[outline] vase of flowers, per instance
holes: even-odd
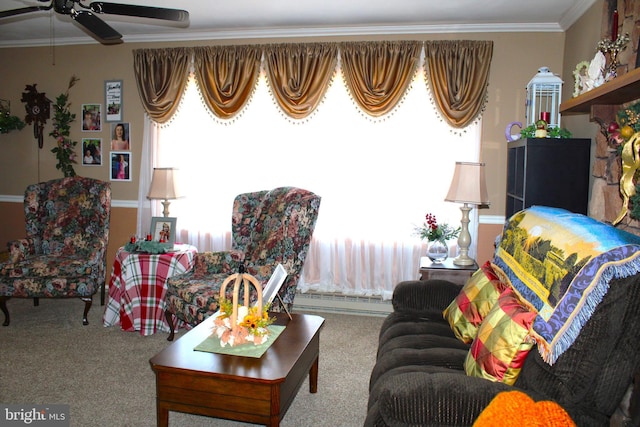
[[[461,227],[455,228],[445,223],[439,225],[436,218],[432,213],[428,213],[425,217],[425,221],[422,226],[416,228],[414,233],[424,240],[428,240],[427,255],[433,263],[440,263],[447,259],[449,250],[447,243],[448,240],[458,237]]]

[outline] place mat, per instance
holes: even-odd
[[[228,346],[222,347],[219,338],[213,334],[208,337],[200,344],[193,349],[199,351],[231,355],[260,358],[284,330],[286,326],[275,325],[271,325],[266,328],[271,332],[268,339],[264,344],[255,345],[252,343],[247,343],[236,346]]]

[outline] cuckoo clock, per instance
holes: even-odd
[[[39,148],[43,148],[43,129],[46,122],[50,117],[50,106],[51,102],[45,95],[45,93],[39,93],[36,88],[36,84],[31,85],[26,85],[25,92],[23,92],[21,101],[25,103],[26,112],[25,123],[34,125],[34,136],[38,141]]]

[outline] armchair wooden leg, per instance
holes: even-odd
[[[12,297],[2,296],[0,296],[0,310],[3,312],[5,319],[3,323],[3,326],[9,326],[10,322],[10,318],[8,310],[6,305],[6,301]]]
[[[88,313],[91,307],[92,303],[92,298],[81,298],[81,300],[85,302],[85,307],[84,309],[82,322],[85,326],[89,324],[88,319]]]
[[[105,284],[103,281],[101,288],[101,294],[100,298],[101,306],[104,306],[105,300]]]
[[[39,306],[39,299],[38,297],[34,297],[33,300],[33,305],[35,306]]]
[[[165,310],[165,317],[170,329],[170,334],[168,338],[166,339],[169,341],[173,341],[174,337],[175,330],[174,325],[174,320],[173,315],[169,310]]]

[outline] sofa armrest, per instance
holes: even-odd
[[[433,279],[426,281],[408,281],[400,282],[394,289],[392,300],[393,309],[397,312],[402,312],[419,314],[438,312],[442,313],[447,306],[452,302],[459,293],[461,289],[459,285],[443,280]]]
[[[31,255],[35,255],[38,251],[37,250],[38,244],[37,239],[31,238],[25,238],[23,239],[19,239],[8,242],[7,245],[9,252],[9,262],[14,263],[19,262]]]
[[[404,372],[384,379],[379,390],[371,390],[377,397],[370,405],[364,427],[383,426],[471,426],[479,415],[499,392],[514,390],[513,386],[468,376],[463,373],[437,372]],[[533,396],[528,391],[518,390],[525,392],[535,400],[542,400],[541,396]]]

